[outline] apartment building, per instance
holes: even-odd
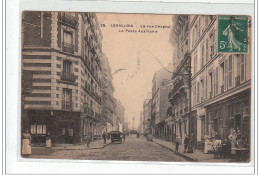
[[[167,118],[167,109],[170,105],[167,99],[168,95],[167,89],[164,87],[168,85],[172,75],[169,71],[172,71],[173,66],[174,65],[170,64],[166,67],[166,70],[163,68],[155,72],[154,75],[152,82],[152,94],[151,111],[151,115],[152,133],[158,137],[162,138],[161,137],[165,138],[165,133],[166,135],[165,128],[165,123],[164,119]]]
[[[233,53],[218,53],[217,47],[218,41],[218,16],[212,16],[192,15],[189,20],[190,28],[190,37],[189,48],[191,56],[192,78],[192,109],[193,113],[192,120],[193,124],[190,128],[194,134],[193,141],[193,145],[199,149],[202,147],[202,143],[205,137],[218,137],[223,140],[227,138],[230,133],[233,129],[241,131],[243,137],[250,138],[250,125],[251,81],[251,58],[250,47],[249,49],[249,53],[241,53],[237,54]],[[250,33],[251,26],[249,24],[249,33]]]
[[[189,49],[189,15],[174,15],[172,20],[174,28],[173,26],[170,36],[170,42],[172,43],[174,56],[173,57],[173,62],[174,64],[172,77],[172,83],[173,87],[168,95],[168,99],[171,104],[171,108],[169,108],[168,113],[168,117],[172,116],[171,124],[172,136],[172,140],[174,141],[178,140],[181,143],[183,143],[185,136],[190,134],[190,130],[189,130],[191,122],[190,121],[190,113],[191,115],[190,106],[190,71],[191,61]]]
[[[45,142],[46,133],[50,133],[53,143],[80,143],[85,136],[90,135],[93,137],[100,135],[101,107],[101,71],[100,62],[102,50],[102,35],[95,13],[77,13],[55,12],[36,12],[23,12],[22,23],[23,32],[22,33],[22,75],[31,75],[31,89],[29,93],[23,93],[22,108],[22,129],[29,129],[34,143],[41,143]],[[21,87],[24,88],[24,82]]]
[[[113,127],[113,121],[114,105],[115,101],[113,93],[114,93],[114,87],[112,82],[113,78],[112,79],[111,69],[108,60],[107,56],[103,53],[103,58],[101,62],[102,68],[102,108],[102,112],[101,112],[103,120],[105,124],[106,128],[104,131],[109,132],[113,130],[112,125]]]

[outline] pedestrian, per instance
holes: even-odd
[[[104,140],[104,144],[106,144],[106,133],[104,132],[102,136],[103,140]]]
[[[231,133],[228,137],[230,139],[231,145],[231,154],[234,155],[236,154],[236,150],[234,150],[236,143],[237,134],[235,129],[233,129]]]
[[[46,136],[46,148],[51,148],[51,142],[50,133],[48,132]]]
[[[23,156],[28,157],[31,153],[31,139],[32,141],[31,136],[29,133],[28,129],[27,128],[24,134],[23,132],[22,139],[22,155],[25,155]]]
[[[178,153],[179,143],[177,139],[176,138],[175,149],[175,153]]]
[[[186,135],[185,139],[184,140],[184,152],[182,153],[186,153],[187,151],[188,145],[190,140],[188,136]]]
[[[85,140],[87,144],[88,149],[92,140],[90,133],[89,132]]]
[[[110,133],[107,133],[107,140],[110,140]]]
[[[126,136],[124,132],[123,134],[123,144],[125,141]]]

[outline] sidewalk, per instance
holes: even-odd
[[[95,140],[97,141],[92,141],[89,146],[89,147],[88,149],[87,144],[78,145],[70,144],[57,144],[57,145],[52,147],[51,149],[54,150],[80,150],[95,149],[99,149],[103,148],[111,143],[110,139],[109,141],[108,139],[105,145],[103,140]],[[44,147],[33,147],[32,145],[32,149],[42,148],[46,148]]]
[[[193,149],[193,153],[183,153],[184,149],[183,145],[179,145],[178,155],[182,156],[192,161],[198,162],[202,162],[221,163],[231,162],[231,159],[214,159],[214,154],[205,154],[201,151],[196,149]],[[170,150],[175,151],[175,145],[171,142],[166,141],[161,139],[155,139],[154,137],[153,142],[154,142]]]

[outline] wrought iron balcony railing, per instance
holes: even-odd
[[[73,109],[73,105],[72,101],[67,101],[63,99],[62,102],[62,110],[68,111],[72,111]]]
[[[74,54],[74,45],[70,43],[62,42],[62,51],[65,52],[69,53]]]
[[[184,84],[183,80],[181,80],[173,87],[172,91],[168,94],[168,99],[172,98],[173,95],[183,86],[184,86]]]
[[[67,81],[68,82],[75,83],[77,77],[72,73],[65,72],[63,71],[60,77],[62,81]]]
[[[75,17],[68,14],[62,14],[61,19],[62,22],[70,25],[74,27],[76,26],[77,22]]]

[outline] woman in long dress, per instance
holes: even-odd
[[[25,133],[23,133],[22,138],[22,155],[27,156],[29,156],[31,153],[31,147],[30,143],[31,145],[31,140],[32,140],[28,130],[27,129]]]
[[[51,148],[51,140],[49,132],[48,132],[46,136],[46,148]]]
[[[236,154],[236,151],[233,149],[232,148],[235,148],[235,146],[237,135],[236,130],[231,131],[233,132],[227,137],[229,138],[231,143],[231,153],[232,155]]]

